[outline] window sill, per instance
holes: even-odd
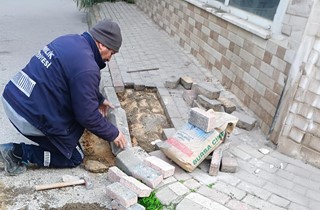
[[[243,29],[264,39],[270,39],[272,34],[271,30],[268,30],[256,25],[251,23],[244,19],[242,19],[231,14],[227,13],[224,12],[213,7],[208,5],[200,0],[185,0],[185,1],[198,7],[226,21],[238,26]]]

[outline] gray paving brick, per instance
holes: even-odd
[[[238,160],[239,168],[244,170],[256,176],[256,171],[257,169],[261,170],[261,169],[255,166],[250,163],[248,162],[250,161],[244,161],[240,159],[236,159]]]
[[[121,152],[117,155],[116,160],[115,162],[117,167],[127,174],[127,175],[132,176],[132,168],[142,163],[142,160],[136,156],[135,157],[134,153],[132,149],[128,149]]]
[[[108,197],[115,200],[121,205],[127,208],[137,203],[137,195],[132,191],[118,182],[115,182],[110,185],[108,185],[106,189],[106,193]]]
[[[236,198],[236,199],[240,200],[244,198],[246,194],[246,192],[233,186],[227,184],[219,181],[218,182],[214,184],[213,188],[228,195],[232,198]]]
[[[256,175],[246,172],[248,171],[241,170],[236,173],[235,172],[235,176],[236,176],[240,179],[255,185],[259,187],[261,187],[265,185],[266,181],[261,179],[258,179]]]
[[[159,87],[157,89],[157,93],[158,97],[165,96],[170,96],[169,90],[167,88],[163,88]]]
[[[231,199],[226,205],[226,207],[227,207],[233,210],[237,210],[241,209],[246,210],[257,210],[257,208],[255,208],[246,203],[245,203],[241,201],[239,201],[235,199]]]
[[[207,109],[213,109],[215,111],[220,111],[222,110],[222,106],[221,102],[220,102],[217,100],[213,99],[209,99],[206,97],[202,95],[198,95],[196,101],[202,106]]]
[[[184,210],[188,209],[197,210],[228,210],[228,208],[224,207],[224,206],[205,197],[197,193],[191,193],[188,195],[177,205],[176,210]]]
[[[223,156],[222,158],[221,165],[221,169],[219,169],[223,172],[235,173],[238,167],[238,164],[236,159],[231,157],[227,157]]]
[[[225,112],[230,114],[236,110],[236,105],[229,99],[224,97],[220,97],[217,99],[221,102]]]
[[[188,122],[193,125],[205,131],[205,132],[209,132],[213,131],[215,127],[214,122],[214,111],[212,110],[205,111],[199,108],[191,108],[189,117]]]
[[[201,170],[197,168],[191,173],[190,174],[191,176],[198,181],[203,184],[208,185],[215,183],[217,180],[217,178],[209,175],[208,173],[204,172]]]
[[[307,173],[311,172],[311,177],[314,177],[312,176],[313,174],[316,178],[315,181],[319,181],[320,179],[320,170],[317,168],[305,163],[300,160],[298,160],[280,153],[276,151],[274,151],[270,153],[270,157],[271,156],[279,160],[280,161],[287,163],[289,163],[293,166],[296,166],[298,169],[298,170],[296,170],[292,168],[293,172],[295,171],[299,171],[299,169],[300,168],[306,169],[302,171],[307,171]]]
[[[264,188],[258,187],[250,183],[244,182],[242,181],[241,183],[237,185],[237,189],[238,188],[244,191],[248,192],[248,193],[258,197],[264,200],[269,200],[267,199],[273,194],[268,191],[263,189]]]
[[[319,190],[315,191],[316,190],[308,190],[306,194],[306,196],[314,200],[315,201],[320,203],[320,194]]]
[[[160,189],[156,192],[156,196],[160,201],[162,204],[167,205],[168,205],[173,202],[174,204],[176,200],[176,199],[183,195],[190,192],[190,190],[182,184],[179,182],[175,182],[173,183],[168,185]]]
[[[270,202],[278,206],[286,208],[290,203],[290,201],[288,200],[273,194],[272,194],[270,198],[269,199]]]
[[[262,156],[261,160],[274,165],[275,167],[280,168],[286,168],[287,164],[288,165],[287,163],[283,161],[273,157],[269,155],[267,155],[263,157]]]
[[[320,202],[314,201],[310,201],[310,202],[308,207],[312,210],[318,210],[320,205]]]
[[[306,197],[302,195],[292,191],[292,190],[282,187],[272,183],[268,182],[265,186],[263,186],[264,189],[277,195],[286,199],[293,201],[298,204],[302,205],[303,206],[307,206],[308,204],[308,199],[306,199]]]
[[[111,204],[112,209],[121,210],[145,210],[145,207],[137,203],[127,208],[118,203],[116,202],[118,201],[113,200],[112,199]]]
[[[188,90],[190,90],[194,81],[193,80],[191,77],[187,76],[183,76],[180,78],[180,82],[183,87]]]
[[[219,146],[213,151],[210,164],[209,171],[209,175],[214,176],[218,175],[218,173],[220,169],[222,157],[223,152],[223,148],[221,145]]]
[[[237,177],[232,174],[227,173],[223,172],[219,172],[218,176],[217,177],[218,180],[223,182],[226,183],[231,184],[229,185],[235,186],[239,183],[240,183],[241,180]]]
[[[175,106],[175,104],[171,96],[163,95],[161,95],[160,100],[160,104],[161,102],[162,107],[171,106]]]
[[[256,119],[255,119],[247,114],[243,113],[242,113],[239,111],[235,111],[231,113],[233,114],[232,115],[236,116],[239,120],[237,124],[237,127],[244,129],[249,131],[253,129],[256,123]]]
[[[152,189],[136,179],[130,176],[124,176],[120,178],[120,183],[128,188],[134,192],[139,196],[137,197],[148,197],[152,191]]]
[[[292,202],[289,206],[288,209],[289,210],[311,210],[311,209],[305,206],[300,205]],[[312,209],[315,210],[317,209]]]
[[[165,128],[161,131],[163,131],[162,136],[164,140],[165,138],[165,140],[169,138],[170,137],[171,137],[176,133],[176,129],[174,128]]]
[[[266,210],[271,210],[269,209],[276,210],[285,210],[285,208],[279,207],[268,202],[258,198],[251,195],[247,195],[243,200],[243,202],[244,202],[259,209]]]
[[[180,78],[176,76],[172,76],[168,78],[165,82],[165,86],[166,88],[175,89],[178,85],[180,82]]]
[[[167,185],[178,181],[177,179],[172,176],[167,178],[166,178],[162,180],[162,182],[155,188],[157,189],[162,188],[162,187]]]
[[[311,171],[305,169],[291,164],[289,163],[285,168],[285,170],[291,172],[296,175],[301,177],[308,178],[311,176]]]
[[[159,173],[163,175],[163,178],[166,178],[173,175],[174,173],[175,167],[172,165],[155,156],[149,156],[144,159],[144,161],[146,164],[147,165],[159,172]]]
[[[263,154],[262,153],[257,150],[259,149],[250,146],[250,145],[245,144],[241,144],[236,147],[238,148],[245,152],[249,154],[253,157],[258,158],[258,159],[263,157],[265,155]]]
[[[193,105],[193,101],[196,100],[197,96],[196,92],[193,90],[184,90],[183,95],[182,94],[183,98],[187,104],[191,107]]]
[[[255,158],[253,158],[249,160],[249,163],[268,172],[270,173],[274,173],[278,171],[278,168],[272,164],[268,163],[265,162]]]
[[[214,189],[214,185],[211,189],[210,187],[202,185],[196,192],[212,200],[222,204],[226,204],[230,199],[230,196],[222,192],[218,191]]]
[[[107,174],[107,179],[111,181],[112,182],[120,182],[121,177],[123,176],[127,176],[127,174],[126,174],[117,167],[115,166],[113,166],[109,168]]]
[[[177,168],[177,165],[171,160],[160,150],[157,150],[150,152],[149,155],[155,156],[172,165],[176,168]]]
[[[189,172],[184,171],[181,167],[176,167],[175,170],[175,172],[173,176],[179,181],[184,181],[192,178],[192,177]]]
[[[218,99],[220,95],[221,90],[217,89],[214,85],[215,84],[205,83],[195,83],[192,85],[192,89],[195,90],[198,95],[202,95],[208,98],[209,99]]]
[[[319,190],[320,188],[320,183],[309,179],[310,178],[298,177],[300,176],[295,176],[292,181],[297,184],[301,185],[313,190]]]
[[[295,176],[293,173],[292,173],[281,169],[277,171],[276,174],[281,177],[284,178],[288,179],[289,180],[293,180]]]
[[[300,194],[305,195],[308,189],[308,188],[305,187],[297,184],[295,185],[294,185],[292,190],[295,192],[299,193]]]
[[[136,178],[152,188],[155,188],[163,179],[162,175],[153,169],[143,163],[143,161],[135,155],[132,148],[131,149],[127,149],[119,153],[116,158],[116,166],[120,169],[127,174]]]
[[[119,101],[115,91],[113,87],[104,87],[102,91],[102,93],[106,98],[106,99],[114,105],[117,106],[121,106],[120,101]]]
[[[177,129],[177,130],[182,128],[183,127],[184,127],[187,122],[188,121],[182,118],[171,118],[171,122],[175,129]]]
[[[274,175],[274,174],[269,173],[263,170],[260,171],[260,172],[256,174],[257,176],[267,181],[275,184],[279,186],[284,187],[288,189],[292,189],[293,188],[295,184],[291,181],[281,177],[275,176]]]
[[[191,190],[197,189],[202,186],[201,185],[198,181],[197,181],[194,179],[189,179],[183,182],[182,183]]]
[[[139,180],[140,180],[147,185],[152,188],[154,188],[158,185],[160,184],[163,179],[163,177],[160,173],[143,163],[139,165],[134,167],[132,170],[132,176]]]
[[[228,150],[230,152],[241,159],[246,161],[252,158],[252,156],[251,156],[245,152],[235,147],[233,147]]]
[[[169,116],[167,117],[171,119],[174,118],[181,118],[181,116],[177,108],[178,107],[174,105],[172,106],[166,106],[165,111],[164,109],[166,116]]]

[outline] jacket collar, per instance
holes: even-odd
[[[88,42],[94,54],[94,56],[95,60],[98,65],[100,69],[100,70],[104,68],[106,65],[104,61],[103,61],[100,53],[93,38],[90,33],[86,32],[85,31],[82,35]]]

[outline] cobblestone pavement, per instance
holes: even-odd
[[[264,209],[268,210],[279,209],[288,209],[295,210],[310,209],[315,210],[320,208],[320,170],[297,160],[281,154],[274,149],[274,145],[267,141],[265,137],[258,128],[248,131],[237,128],[227,140],[230,144],[229,149],[223,154],[235,157],[238,163],[237,173],[227,173],[219,172],[217,176],[208,176],[210,160],[205,160],[193,173],[188,173],[177,167],[174,176],[165,180],[157,190],[157,197],[170,209],[175,208],[180,210],[185,209],[232,209],[236,210],[243,209]],[[104,18],[112,18],[120,24],[123,36],[123,45],[118,53],[109,64],[110,68],[119,71],[111,74],[105,70],[102,75],[104,84],[112,86],[111,79],[118,84],[120,79],[126,86],[133,86],[137,88],[150,87],[157,87],[161,99],[175,128],[180,128],[187,120],[190,108],[186,104],[182,97],[182,89],[166,89],[163,83],[173,77],[190,76],[196,83],[210,82],[220,89],[225,96],[232,97],[232,94],[225,90],[210,72],[202,68],[190,54],[182,50],[177,42],[158,26],[145,14],[134,5],[121,2],[97,4],[89,14],[89,24]],[[270,151],[267,155],[258,151],[262,148],[268,149]]]

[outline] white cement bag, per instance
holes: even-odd
[[[163,153],[172,160],[178,165],[187,171],[192,172],[209,154],[223,142],[227,135],[231,133],[235,127],[238,120],[237,118],[227,113],[221,112],[214,112],[215,118],[217,121],[216,126],[212,132],[207,132],[189,123],[188,123],[181,129],[176,132],[173,136],[169,138],[161,144],[158,145]]]

